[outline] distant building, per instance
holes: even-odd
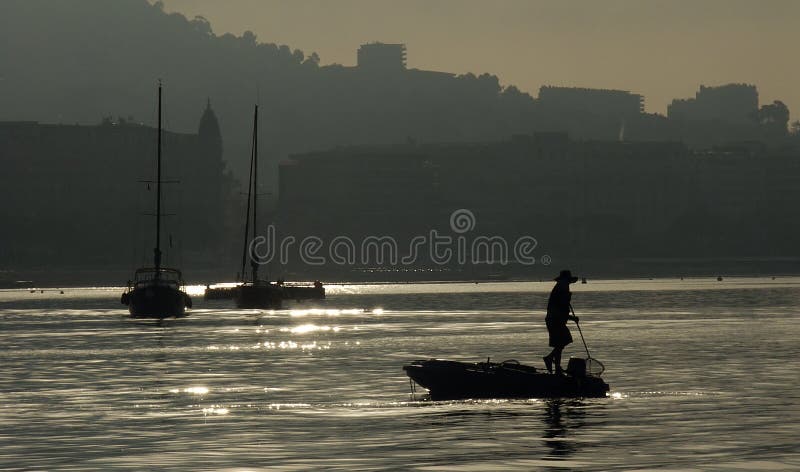
[[[52,124],[33,122],[0,122],[0,154],[4,171],[0,173],[0,221],[4,221],[4,230],[0,236],[0,264],[8,266],[46,264],[90,267],[100,265],[111,267],[138,263],[142,253],[148,256],[152,243],[151,218],[154,190],[152,182],[154,178],[156,149],[156,129],[128,120],[106,118],[101,124],[92,126]],[[197,134],[163,132],[163,180],[179,182],[164,186],[164,212],[170,214],[163,221],[167,262],[180,253],[187,261],[215,257],[224,234],[225,196],[233,184],[222,157],[222,142],[217,119],[209,103],[203,113]]]
[[[357,54],[357,66],[361,69],[389,71],[406,70],[406,48],[405,44],[391,44],[376,42],[361,45]]]
[[[580,139],[611,141],[627,140],[626,127],[643,116],[644,106],[644,96],[626,91],[619,90],[542,86],[536,103],[536,115],[538,119],[533,128],[541,131],[567,131],[570,136]]]
[[[759,104],[758,93],[755,85],[745,84],[727,84],[720,86],[701,86],[695,97],[687,99],[675,99],[668,107],[667,112],[670,119],[680,121],[717,121],[738,124],[754,123]]]
[[[618,118],[628,118],[635,117],[644,112],[644,96],[626,91],[618,90],[544,86],[540,88],[538,100],[540,105],[547,110],[559,113],[597,115]]]
[[[800,163],[790,154],[771,154],[766,148],[746,147],[695,152],[678,142],[574,141],[559,133],[541,133],[516,136],[510,141],[467,144],[440,144],[346,147],[294,156],[280,165],[280,193],[276,219],[278,233],[301,240],[310,234],[328,241],[340,235],[357,240],[370,236],[390,235],[402,243],[433,229],[450,235],[449,216],[457,209],[469,209],[476,217],[476,226],[464,236],[497,235],[511,241],[522,235],[532,235],[538,242],[537,255],[549,254],[555,264],[579,263],[584,267],[593,260],[606,260],[598,265],[603,271],[617,263],[630,273],[633,259],[659,257],[702,258],[752,255],[799,254],[793,244],[800,235],[800,227],[790,210],[800,203],[795,183],[800,177]],[[526,274],[535,268],[510,265],[501,270]],[[441,267],[423,257],[417,261],[417,269]],[[447,267],[452,271],[474,270],[452,261]],[[296,257],[288,268],[304,271]],[[347,271],[348,267],[325,267],[329,270]]]

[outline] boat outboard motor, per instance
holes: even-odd
[[[573,377],[580,378],[586,377],[587,373],[586,368],[586,359],[580,358],[570,357],[566,370],[569,375]]]

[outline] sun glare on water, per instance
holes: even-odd
[[[182,389],[171,389],[169,393],[186,393],[196,395],[204,395],[208,394],[210,390],[206,387],[199,386],[197,387],[190,387]]]

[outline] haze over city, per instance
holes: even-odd
[[[796,55],[797,23],[800,13],[800,3],[790,0],[759,2],[745,0],[663,1],[614,0],[602,1],[554,1],[506,0],[491,2],[481,0],[397,1],[380,0],[304,1],[258,0],[164,0],[166,10],[183,13],[190,18],[200,14],[210,21],[216,34],[254,32],[260,41],[273,42],[320,54],[322,64],[355,65],[355,51],[361,43],[376,41],[407,44],[409,52],[408,67],[462,73],[489,73],[499,76],[503,85],[514,85],[535,96],[541,84],[630,90],[645,95],[646,112],[664,114],[671,99],[693,96],[699,84],[718,85],[732,82],[758,84],[761,102],[784,101],[796,117],[800,106],[800,63],[792,58]]]

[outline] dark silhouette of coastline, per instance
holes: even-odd
[[[153,6],[145,0],[50,2],[42,0],[9,0],[3,3],[3,31],[8,41],[0,42],[0,57],[15,57],[3,72],[2,88],[15,91],[5,98],[0,120],[34,120],[51,123],[95,123],[103,116],[120,114],[153,123],[154,111],[146,101],[147,91],[156,76],[183,92],[165,104],[168,111],[167,129],[184,131],[196,128],[197,103],[208,97],[226,97],[215,105],[222,120],[226,157],[237,175],[246,175],[248,124],[243,112],[257,95],[263,107],[264,141],[272,144],[264,155],[274,163],[291,153],[354,144],[379,144],[403,142],[410,138],[418,142],[482,141],[504,139],[515,133],[566,131],[575,139],[618,140],[622,129],[626,140],[682,140],[694,147],[720,144],[727,140],[758,139],[765,137],[755,118],[727,123],[709,115],[689,115],[691,122],[641,112],[644,97],[622,91],[543,86],[535,98],[512,85],[501,87],[499,78],[487,73],[462,75],[408,68],[403,45],[366,44],[357,52],[358,66],[321,65],[319,55],[261,41],[249,31],[239,36],[213,33],[212,25],[202,17],[188,19],[177,13],[166,14],[158,2]],[[700,104],[710,92],[701,90],[695,100]],[[769,121],[781,115],[779,109],[762,119]]]
[[[277,221],[280,231],[298,236],[389,234],[400,240],[447,224],[447,217],[456,208],[468,208],[478,215],[481,233],[512,237],[528,233],[557,264],[595,268],[591,275],[685,275],[715,273],[799,273],[796,239],[800,230],[792,215],[800,197],[794,189],[799,176],[800,124],[789,125],[789,109],[780,101],[761,105],[754,84],[701,85],[695,97],[675,99],[666,116],[644,113],[644,96],[621,90],[544,86],[535,98],[491,74],[457,74],[408,68],[405,45],[368,43],[355,52],[357,66],[321,65],[319,55],[259,41],[253,33],[216,35],[204,17],[189,19],[142,0],[59,2],[8,0],[2,4],[0,56],[10,58],[2,74],[3,105],[0,115],[0,151],[5,169],[0,175],[0,268],[59,279],[58,271],[119,271],[146,256],[141,220],[147,193],[135,171],[152,151],[148,137],[156,115],[147,97],[157,76],[178,91],[166,105],[165,148],[173,158],[164,174],[183,183],[165,194],[166,209],[179,215],[164,222],[182,266],[203,282],[226,276],[240,235],[241,182],[247,160],[247,111],[256,96],[262,104],[264,170],[259,177],[274,192],[261,221]],[[435,266],[422,262],[414,273],[392,267],[330,266],[312,269],[296,264],[285,269],[298,277],[352,279],[461,279],[547,275],[548,267]],[[112,268],[108,261],[117,259],[122,247],[129,259]]]

